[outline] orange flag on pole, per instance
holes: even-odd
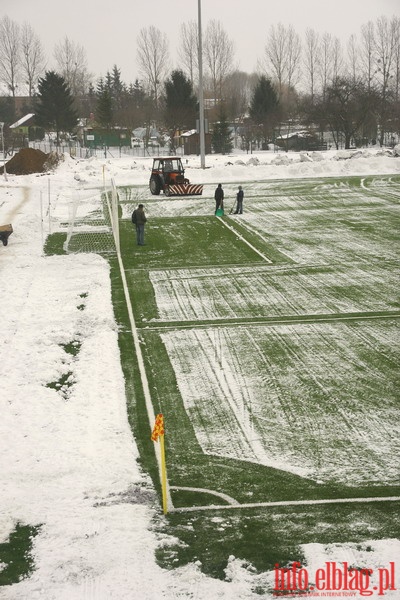
[[[152,433],[151,438],[154,441],[158,441],[158,438],[165,433],[164,428],[164,421],[163,414],[157,414],[154,426]]]
[[[165,459],[164,428],[164,421],[163,414],[158,414],[156,417],[155,422],[151,436],[151,439],[156,443],[160,437],[160,467],[161,483],[162,493],[163,511],[165,515],[168,510],[167,486],[166,463]]]

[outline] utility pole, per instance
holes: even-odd
[[[6,165],[5,154],[4,134],[4,127],[5,123],[4,122],[0,122],[1,133],[2,139],[2,143],[3,163],[3,171],[5,180],[7,181]]]
[[[199,41],[198,46],[198,54],[199,76],[199,128],[200,146],[201,164],[201,168],[205,169],[205,131],[204,108],[203,83],[202,60],[202,38],[201,15],[201,0],[198,0],[198,37]]]

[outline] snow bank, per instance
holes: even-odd
[[[0,397],[0,543],[6,541],[17,522],[41,526],[32,546],[36,569],[28,579],[0,590],[0,597],[9,600],[76,600],[86,598],[126,600],[186,597],[207,598],[259,598],[252,590],[260,578],[235,558],[230,559],[225,582],[206,578],[195,564],[168,573],[156,565],[154,552],[161,539],[152,529],[151,522],[160,513],[151,483],[137,465],[138,453],[127,420],[124,382],[119,359],[116,324],[113,317],[108,266],[100,257],[91,255],[42,257],[43,223],[66,219],[68,202],[78,194],[89,196],[113,176],[117,185],[148,186],[151,158],[136,158],[75,160],[67,155],[54,172],[46,175],[9,176],[0,180],[0,224],[13,222],[14,232],[7,247],[0,247],[1,295],[0,344],[0,364],[2,393]],[[210,185],[209,195],[217,182],[242,182],[266,179],[343,175],[400,174],[400,152],[398,147],[389,154],[376,150],[364,151],[360,154],[344,153],[279,154],[271,152],[250,155],[206,156],[206,169],[200,169],[200,157],[183,157],[190,181]],[[260,579],[267,583],[272,579],[268,572]],[[378,555],[383,548],[376,546]]]

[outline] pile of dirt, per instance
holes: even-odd
[[[53,168],[58,164],[59,158],[55,153],[46,154],[40,150],[29,148],[23,148],[6,163],[6,169],[7,173],[17,175],[24,175],[36,173],[42,173],[47,171],[51,168]],[[0,169],[0,173],[3,173],[4,169],[2,166]]]

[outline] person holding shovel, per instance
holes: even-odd
[[[242,214],[243,212],[243,201],[244,193],[241,185],[238,186],[238,191],[236,197],[236,202],[237,202],[235,214]]]
[[[218,211],[218,210],[223,211],[224,206],[223,203],[224,197],[224,193],[221,182],[219,183],[217,188],[216,188],[214,196],[216,204],[215,213],[216,216]]]

